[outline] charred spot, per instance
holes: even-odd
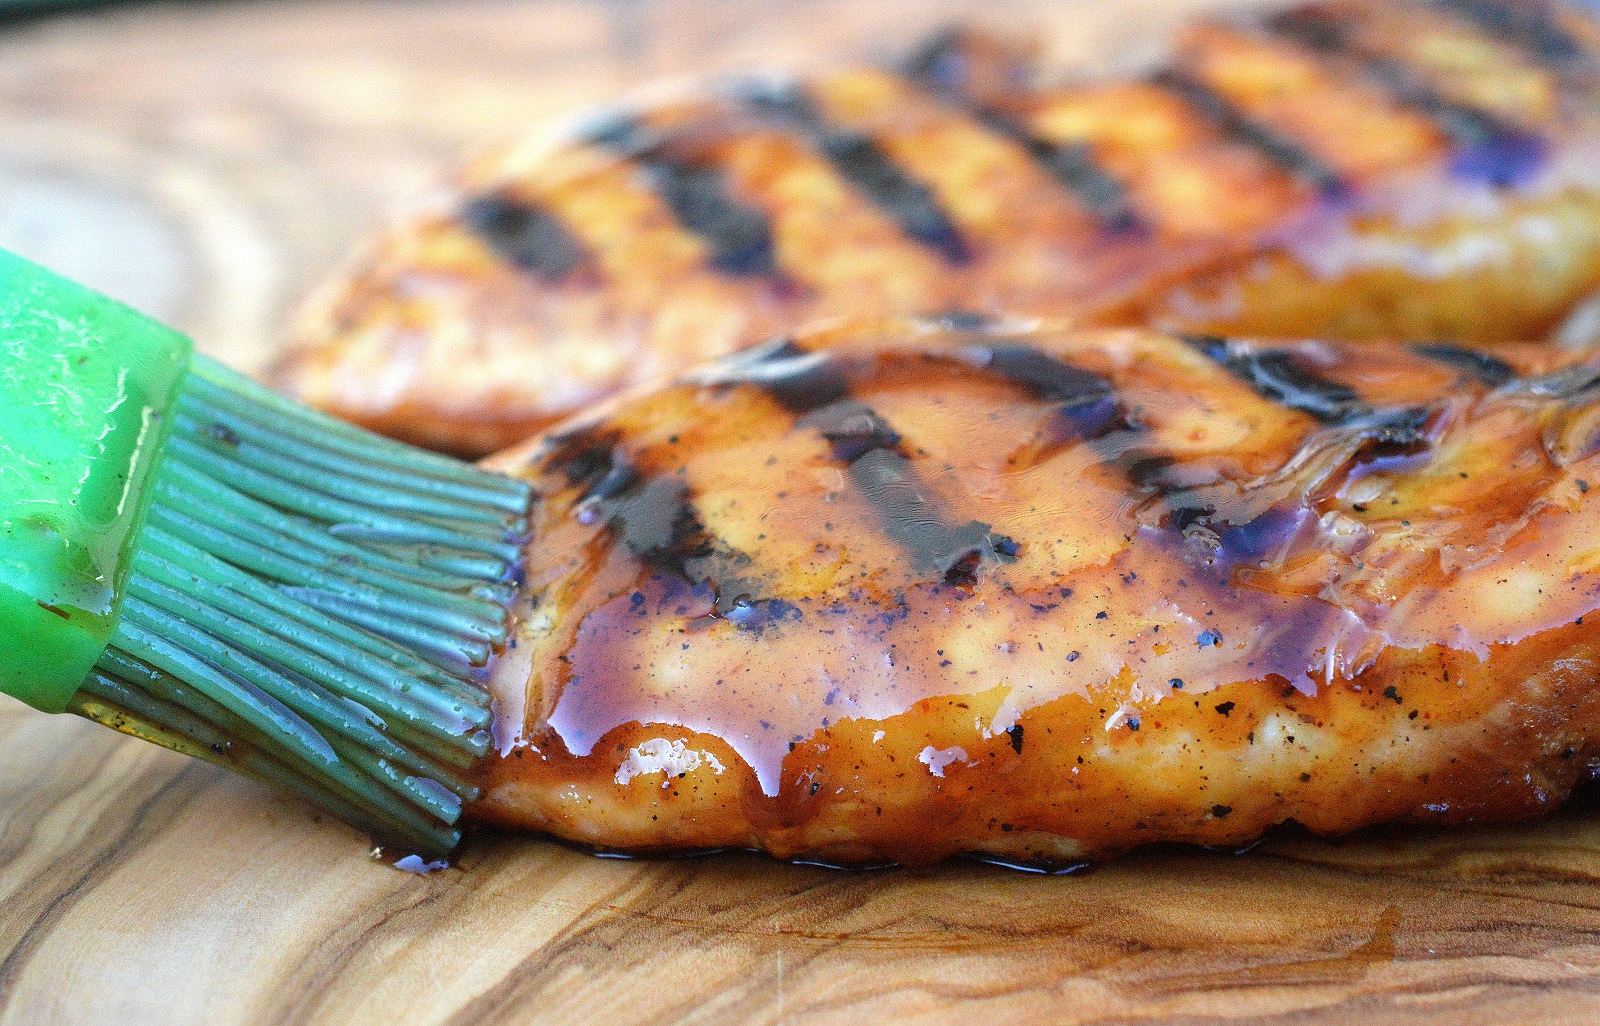
[[[587,490],[573,510],[584,523],[604,523],[614,534],[616,540],[644,562],[665,573],[697,584],[708,577],[691,566],[691,562],[711,555],[719,547],[698,517],[686,482],[676,477],[651,475],[641,472],[620,448],[608,445],[602,458],[594,454],[599,437],[575,437],[568,442],[575,452],[567,463],[569,479],[588,482]],[[562,440],[557,439],[557,449],[563,448]]]
[[[638,471],[613,451],[609,467],[590,488],[585,497],[588,502],[603,502],[616,498],[636,484],[639,477]]]
[[[653,478],[608,502],[608,520],[617,529],[620,541],[631,551],[643,558],[682,572],[682,564],[688,559],[708,554],[712,547],[688,499],[687,484],[672,478]]]
[[[604,425],[588,425],[566,431],[548,438],[531,461],[545,473],[563,475],[570,485],[591,484],[613,469],[614,450],[621,433]]]
[[[1434,412],[1424,407],[1409,407],[1377,410],[1372,410],[1361,416],[1354,416],[1339,425],[1362,433],[1367,443],[1365,456],[1394,455],[1414,450],[1428,443],[1427,426]]]
[[[1236,704],[1234,701],[1228,700],[1214,706],[1216,712],[1226,717],[1230,715]]]
[[[1199,502],[1189,506],[1186,498],[1174,497],[1173,502],[1169,509],[1170,522],[1173,529],[1181,534],[1187,535],[1191,527],[1207,526],[1216,512],[1215,507],[1207,503]]]
[[[961,587],[972,587],[977,583],[978,571],[982,556],[981,552],[974,550],[961,555],[944,573],[943,580],[945,584]]]
[[[1147,493],[1168,491],[1170,485],[1165,473],[1177,462],[1169,454],[1143,449],[1129,449],[1115,458],[1117,467],[1134,490]]]
[[[750,276],[771,275],[776,269],[771,225],[765,213],[735,200],[729,193],[724,173],[715,168],[654,161],[647,165],[657,188],[682,225],[702,238],[710,249],[712,265],[730,274]]]
[[[530,201],[518,199],[502,192],[470,198],[461,209],[461,222],[500,257],[519,269],[553,283],[563,281],[585,262],[585,254],[581,245],[555,214]]]
[[[1008,736],[1015,753],[1020,755],[1022,751],[1024,740],[1024,729],[1022,725],[1017,724],[1005,731]]]
[[[1211,815],[1215,818],[1219,819],[1226,818],[1233,811],[1231,806],[1220,804],[1215,804],[1211,810]]]

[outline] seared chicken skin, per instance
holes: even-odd
[[[1249,342],[1130,329],[1079,331],[965,318],[880,322],[781,339],[607,404],[494,462],[531,480],[540,495],[516,640],[492,671],[500,718],[476,816],[610,849],[653,851],[731,846],[837,862],[928,862],[960,851],[1056,866],[1158,840],[1237,845],[1288,819],[1327,833],[1385,821],[1482,822],[1539,815],[1600,768],[1600,421],[1600,365],[1552,349]]]
[[[310,306],[278,383],[316,406],[409,440],[473,455],[491,451],[616,390],[753,343],[819,316],[966,311],[1038,314],[1103,324],[1142,324],[1282,337],[1510,340],[1541,337],[1600,279],[1600,29],[1575,12],[1542,0],[1332,0],[1246,24],[1203,23],[1183,36],[1167,69],[1136,81],[1036,88],[1026,60],[976,35],[943,35],[895,71],[852,69],[804,81],[749,77],[700,94],[592,117],[552,144],[533,141],[468,166],[454,204],[394,227]]]

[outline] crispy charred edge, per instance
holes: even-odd
[[[1305,182],[1325,197],[1337,197],[1347,193],[1347,186],[1338,173],[1311,152],[1264,124],[1250,117],[1205,83],[1178,68],[1167,68],[1152,76],[1151,83],[1179,98],[1229,138],[1260,153],[1280,169]]]
[[[608,147],[636,163],[681,227],[699,237],[709,249],[711,265],[726,273],[741,276],[773,276],[776,272],[772,225],[765,212],[739,201],[730,193],[725,173],[710,164],[692,161],[675,152],[672,137],[652,129],[630,114],[617,113],[599,122],[582,137],[588,144]]]
[[[1500,0],[1434,0],[1437,7],[1460,20],[1471,24],[1487,35],[1508,41],[1532,57],[1540,64],[1560,74],[1600,72],[1596,56],[1585,49],[1574,35],[1561,25],[1548,3],[1539,0],[1517,3],[1507,3]]]
[[[1526,182],[1544,164],[1549,144],[1534,133],[1475,106],[1445,97],[1416,70],[1397,60],[1365,51],[1352,40],[1352,26],[1333,12],[1318,8],[1298,8],[1273,16],[1264,22],[1268,31],[1321,57],[1348,61],[1367,80],[1390,96],[1396,103],[1426,117],[1450,142],[1455,151],[1450,168],[1458,177],[1501,187],[1512,187]]]
[[[1489,387],[1498,387],[1507,383],[1517,376],[1515,370],[1508,364],[1490,354],[1453,343],[1444,342],[1414,343],[1409,349],[1417,355],[1433,362],[1467,374],[1478,382]]]
[[[466,200],[459,212],[462,224],[489,247],[495,254],[520,270],[553,284],[564,282],[589,263],[585,249],[558,216],[538,203],[501,191],[472,197]]]
[[[840,176],[878,209],[897,223],[904,235],[941,256],[946,262],[961,266],[972,259],[971,246],[931,189],[896,164],[875,140],[866,135],[830,124],[801,84],[746,80],[732,87],[732,97],[758,119],[796,132],[829,161]]]
[[[1121,182],[1096,163],[1091,147],[1084,143],[1056,143],[1036,137],[1010,115],[1001,110],[985,97],[993,88],[972,85],[974,65],[998,63],[993,57],[987,62],[974,51],[984,42],[969,30],[951,28],[935,33],[901,63],[900,73],[966,113],[986,129],[1019,145],[1038,165],[1078,200],[1102,230],[1115,234],[1133,233],[1145,228]],[[1014,62],[987,75],[1020,89],[1027,79],[1023,64]]]

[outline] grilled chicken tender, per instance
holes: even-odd
[[[1252,342],[1128,329],[1072,330],[954,318],[874,322],[779,340],[610,403],[494,462],[534,483],[540,495],[515,643],[492,670],[500,718],[476,816],[610,849],[656,851],[730,846],[834,862],[927,862],[960,852],[1058,866],[1160,840],[1239,845],[1290,819],[1327,834],[1393,820],[1449,824],[1520,819],[1546,812],[1600,768],[1600,456],[1600,357],[1581,363],[1555,349]]]
[[[809,79],[745,78],[690,96],[590,118],[551,145],[535,141],[470,165],[454,204],[394,227],[310,306],[278,382],[312,404],[405,439],[472,455],[493,450],[620,388],[726,353],[820,316],[967,311],[1041,314],[1103,324],[1148,324],[1283,337],[1514,340],[1539,337],[1600,280],[1600,31],[1574,12],[1544,2],[1332,0],[1248,24],[1201,23],[1181,39],[1169,67],[1142,80],[1035,88],[1027,59],[975,34],[944,34],[895,71],[854,69]]]

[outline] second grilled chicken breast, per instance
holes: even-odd
[[[1328,833],[1391,820],[1454,823],[1522,818],[1549,810],[1600,763],[1600,362],[1574,362],[1554,349],[1245,342],[1135,330],[1068,331],[958,319],[877,323],[781,339],[651,391],[629,394],[494,462],[533,481],[540,495],[515,641],[492,672],[500,719],[475,816],[609,848],[654,851],[732,846],[841,862],[926,862],[962,851],[1056,866],[1158,840],[1241,844],[1288,818]]]
[[[1600,280],[1600,34],[1591,20],[1546,2],[1330,0],[1247,24],[1201,24],[1185,35],[1166,70],[1140,80],[1044,88],[1028,85],[1028,63],[983,37],[953,32],[934,41],[898,71],[850,70],[802,81],[751,77],[696,96],[595,116],[553,146],[529,144],[469,166],[458,202],[390,230],[311,306],[279,382],[308,402],[401,438],[472,455],[490,451],[619,388],[731,351],[816,317],[904,312],[1019,311],[1111,324],[1152,324],[1287,337],[1489,340],[1539,337]]]

